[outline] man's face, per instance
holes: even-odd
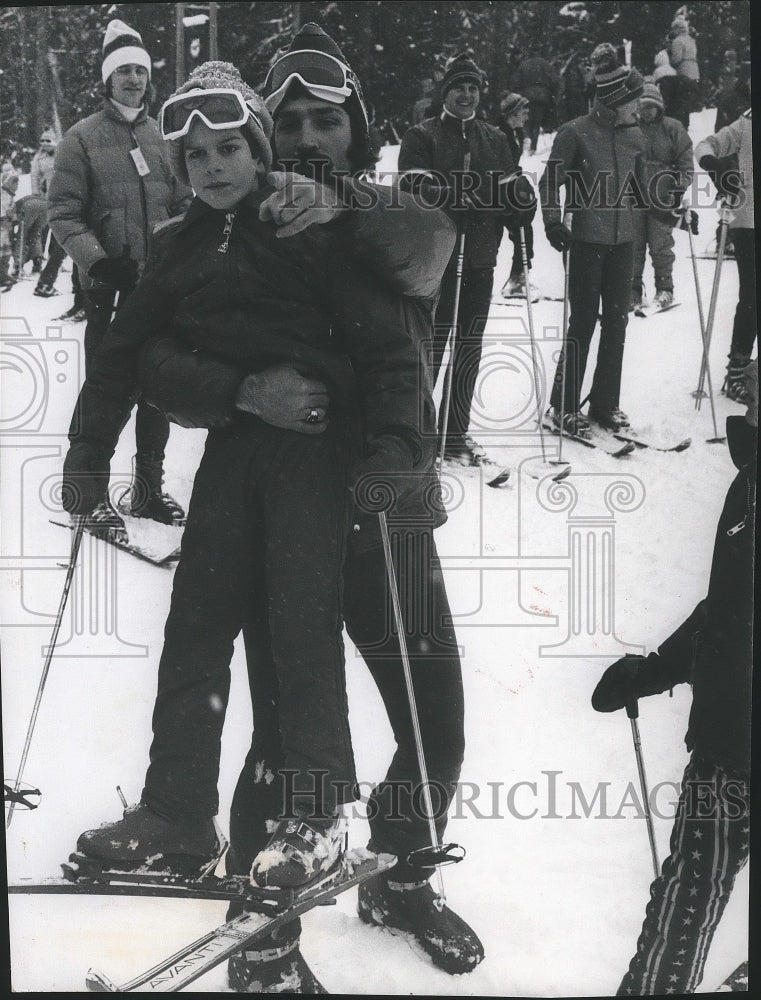
[[[480,89],[475,82],[464,81],[454,85],[448,90],[444,100],[444,107],[450,114],[461,119],[468,119],[476,112],[480,99]]]
[[[658,112],[658,106],[651,102],[641,102],[639,110],[639,116],[640,120],[646,123],[651,123],[657,118]]]
[[[262,160],[253,157],[247,141],[239,129],[213,130],[197,119],[182,141],[185,162],[190,182],[197,196],[214,209],[228,211],[240,202],[250,192],[257,189],[259,175],[263,170]]]
[[[273,143],[279,162],[298,173],[319,180],[334,173],[349,173],[351,169],[349,156],[352,140],[351,123],[348,113],[343,107],[306,95],[283,101],[277,110],[274,121]]]
[[[639,119],[639,109],[640,103],[638,97],[621,105],[617,109],[617,116],[616,123],[620,125],[635,125]]]
[[[139,108],[143,101],[149,79],[147,70],[142,66],[135,64],[126,64],[117,68],[110,77],[113,99],[129,108]]]

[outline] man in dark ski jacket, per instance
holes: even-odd
[[[654,304],[660,308],[667,308],[673,303],[674,293],[673,277],[674,249],[673,227],[679,222],[681,215],[678,211],[683,196],[690,186],[693,174],[693,150],[691,138],[679,121],[664,115],[664,102],[658,86],[652,83],[645,83],[640,101],[639,125],[645,139],[645,160],[648,184],[652,203],[647,211],[635,212],[633,216],[635,228],[633,273],[630,309],[639,308],[643,302],[643,273],[647,249],[649,248],[654,273],[655,289]]]
[[[188,207],[193,193],[173,177],[155,119],[149,117],[151,59],[136,31],[117,19],[108,24],[103,43],[102,79],[105,89],[104,108],[74,125],[58,144],[53,174],[47,192],[49,225],[58,244],[77,264],[87,315],[84,344],[86,369],[89,373],[94,353],[109,326],[116,304],[124,305],[146,263],[151,232],[158,223],[180,214]],[[125,509],[130,514],[178,524],[184,517],[184,512],[172,497],[162,491],[164,453],[170,428],[165,416],[138,399],[135,425],[136,455],[132,496]],[[103,482],[104,492],[89,517],[93,527],[124,533],[124,523],[107,499],[108,482]]]
[[[685,742],[691,756],[686,768],[670,843],[670,852],[650,889],[650,897],[636,952],[619,987],[618,996],[690,994],[700,985],[713,936],[729,899],[736,877],[748,861],[754,594],[755,502],[758,407],[758,368],[755,360],[746,373],[749,401],[747,415],[727,417],[727,438],[732,461],[739,470],[728,491],[718,524],[706,596],[678,629],[647,657],[626,656],[607,669],[596,688],[591,703],[598,712],[616,711],[641,697],[660,693],[684,681],[692,684],[692,702]]]
[[[406,132],[402,140],[398,162],[401,185],[417,189],[424,200],[444,207],[456,222],[464,241],[464,255],[457,316],[454,311],[458,285],[459,240],[442,280],[433,345],[434,372],[440,369],[452,324],[455,328],[451,395],[447,414],[439,412],[440,433],[446,421],[445,459],[464,465],[480,465],[487,459],[484,450],[469,434],[472,406],[492,292],[494,270],[503,229],[530,223],[535,210],[535,196],[529,180],[521,175],[503,131],[475,117],[485,80],[482,72],[469,56],[462,54],[449,60],[440,88],[444,104],[440,117],[430,118]]]
[[[571,435],[590,437],[589,421],[580,411],[582,390],[589,349],[601,307],[602,313],[600,343],[590,395],[589,417],[603,427],[618,430],[630,424],[619,405],[623,359],[631,283],[635,228],[634,215],[648,204],[644,159],[644,138],[636,123],[636,112],[644,81],[637,71],[620,64],[613,46],[603,43],[591,55],[596,81],[595,105],[589,114],[563,125],[557,133],[546,168],[539,185],[546,234],[553,248],[568,255],[570,318],[563,352],[556,373],[550,399],[552,421]],[[560,186],[566,186],[565,222],[559,196]]]
[[[360,175],[377,161],[369,143],[361,91],[353,75],[338,107],[307,87],[316,53],[325,53],[352,74],[340,49],[317,25],[305,25],[270,73],[266,90],[274,121],[273,143],[276,159],[297,175],[272,174],[277,190],[261,205],[261,216],[279,225],[284,253],[289,249],[290,235],[310,226],[338,233],[353,256],[399,294],[405,326],[420,350],[430,340],[441,275],[454,245],[454,227],[442,212],[419,207],[411,196],[367,183]],[[400,859],[392,872],[364,885],[359,894],[360,917],[410,934],[446,972],[461,973],[476,967],[484,952],[474,932],[446,906],[440,911],[429,883],[432,868],[405,861],[409,853],[431,844],[428,825],[419,808],[420,775],[398,640],[389,617],[390,602],[377,512],[357,508],[344,564],[344,616],[347,632],[368,666],[383,699],[398,747],[384,781],[373,790],[368,809],[372,849],[392,853]],[[422,743],[430,780],[436,788],[436,830],[441,842],[464,754],[462,679],[458,648],[432,530],[446,519],[432,466],[418,469],[401,492],[392,478],[390,488],[401,494],[387,515],[393,538]],[[183,426],[226,426],[246,410],[277,426],[304,432],[323,432],[337,393],[324,377],[308,377],[290,366],[275,366],[250,374],[245,367],[221,360],[213,346],[191,352],[174,338],[158,338],[143,350],[140,383],[148,398]],[[277,721],[261,691],[251,688],[255,712],[253,742],[235,792],[231,813],[228,870],[245,873],[267,837],[261,818],[277,813],[283,797]],[[230,963],[230,981],[239,987],[278,975],[278,968],[293,961],[299,938],[298,920],[279,931],[261,952],[269,961],[236,956]],[[428,388],[430,373],[421,374],[421,426],[435,424]],[[244,624],[247,658],[253,662],[259,654],[254,634]],[[316,425],[303,424],[304,407],[315,404],[321,419]],[[300,958],[301,993],[316,981]],[[266,770],[275,779],[266,783],[256,778]],[[351,129],[344,129],[344,108]]]

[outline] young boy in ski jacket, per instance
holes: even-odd
[[[157,224],[183,212],[191,201],[191,190],[173,177],[155,119],[148,115],[152,62],[139,34],[120,20],[110,21],[104,36],[101,74],[105,92],[103,109],[73,125],[59,143],[48,191],[48,222],[56,240],[77,265],[87,313],[84,341],[87,372],[96,348],[109,326],[115,307],[124,305],[146,263],[150,234]],[[135,421],[136,454],[133,489],[124,511],[166,523],[181,523],[185,512],[162,488],[164,454],[170,428],[165,416],[138,399]],[[107,499],[108,481],[103,482],[103,492],[88,515],[92,526],[124,534],[124,523]]]
[[[39,148],[32,159],[30,167],[30,180],[31,194],[38,197],[46,198],[53,172],[56,147],[56,135],[52,129],[45,129],[41,135]],[[39,297],[50,297],[55,294],[54,283],[65,254],[52,232],[50,238],[48,260],[40,273],[34,294]],[[45,226],[40,236],[42,251],[48,231]]]
[[[433,344],[433,364],[435,376],[440,371],[451,328],[455,325],[451,390],[448,413],[439,412],[440,434],[446,424],[444,458],[458,465],[481,465],[487,457],[483,448],[470,436],[471,412],[482,351],[484,330],[489,312],[496,260],[503,229],[529,224],[537,206],[531,182],[521,175],[503,131],[476,117],[485,76],[469,56],[463,54],[450,59],[440,86],[444,104],[441,115],[424,121],[404,134],[397,163],[402,183],[410,188],[417,186],[424,201],[444,207],[464,237],[463,274],[458,278],[459,239],[443,277]],[[459,291],[459,304],[456,317],[453,312]]]
[[[599,45],[590,58],[595,69],[596,93],[592,112],[560,127],[539,185],[546,235],[553,248],[568,255],[570,319],[563,352],[557,368],[550,400],[553,424],[571,435],[590,437],[589,420],[581,412],[581,392],[589,349],[601,307],[602,314],[600,342],[589,402],[589,418],[606,428],[619,429],[630,424],[620,407],[620,388],[631,283],[635,230],[634,215],[646,205],[647,189],[644,164],[644,138],[635,121],[643,80],[637,71],[619,64],[614,48],[608,44]],[[565,210],[571,213],[572,231],[564,221],[558,191],[565,185]]]
[[[513,161],[518,166],[522,155],[524,136],[523,129],[529,114],[529,100],[518,93],[509,93],[502,100],[500,104],[501,115],[496,125],[507,137]],[[505,297],[512,297],[526,294],[526,289],[521,242],[521,230],[524,234],[527,260],[529,270],[533,256],[533,231],[531,222],[527,222],[523,227],[513,226],[507,231],[513,246],[513,255],[510,273],[500,292]],[[530,290],[533,302],[538,296],[538,291],[531,285]]]
[[[695,993],[702,979],[710,945],[731,893],[736,877],[748,861],[754,596],[755,498],[758,406],[758,368],[755,360],[746,371],[748,414],[726,418],[729,452],[738,472],[727,493],[717,528],[707,594],[683,624],[648,657],[626,656],[607,669],[596,688],[591,702],[596,711],[609,712],[623,708],[638,698],[660,693],[684,681],[692,684],[692,704],[685,741],[691,756],[684,773],[668,856],[652,886],[637,949],[618,990],[618,997]]]
[[[753,166],[752,123],[750,108],[734,122],[699,142],[695,150],[695,156],[700,167],[709,173],[716,188],[720,199],[729,210],[728,235],[734,248],[739,280],[739,296],[734,318],[727,375],[722,389],[730,398],[743,403],[748,402],[744,375],[757,340]],[[725,169],[733,162],[731,157],[737,157],[736,169]]]
[[[643,273],[647,248],[653,265],[655,288],[654,305],[660,309],[672,306],[674,294],[673,278],[674,248],[673,229],[681,217],[677,212],[683,195],[689,187],[693,176],[693,149],[690,137],[679,121],[664,115],[664,103],[658,85],[645,82],[640,100],[639,126],[645,139],[645,159],[648,187],[653,199],[648,211],[634,212],[634,258],[630,309],[639,309],[643,304]]]
[[[283,237],[322,223],[340,232],[355,257],[401,294],[405,327],[421,351],[430,343],[440,280],[454,244],[454,227],[441,211],[420,207],[410,195],[368,183],[361,175],[377,161],[369,146],[359,82],[347,75],[349,94],[339,92],[344,79],[336,80],[336,102],[326,101],[324,89],[307,90],[311,73],[326,68],[351,73],[340,48],[317,25],[306,24],[273,68],[265,89],[274,120],[273,146],[276,160],[297,174],[272,174],[278,189],[261,205],[260,215],[276,223]],[[478,936],[448,906],[440,907],[428,881],[433,869],[405,859],[431,843],[430,828],[419,806],[420,773],[398,639],[389,617],[390,600],[377,513],[356,506],[344,566],[344,615],[347,632],[367,664],[382,697],[397,747],[384,780],[372,792],[368,809],[371,849],[395,854],[400,860],[391,872],[365,883],[359,890],[360,917],[405,932],[427,951],[434,963],[452,974],[470,971],[484,956]],[[427,774],[439,797],[434,825],[441,844],[464,753],[462,676],[456,637],[433,531],[447,517],[438,497],[438,480],[432,466],[422,468],[388,513]],[[174,420],[186,426],[223,426],[235,419],[237,409],[251,408],[266,422],[300,431],[324,432],[327,421],[304,425],[302,400],[311,398],[326,407],[329,396],[327,384],[281,366],[252,374],[203,350],[192,353],[174,339],[161,337],[143,349],[140,376],[143,392]],[[282,751],[271,699],[259,697],[252,667],[253,742],[233,798],[227,871],[248,872],[253,858],[268,840],[265,819],[278,813],[283,794]],[[298,950],[300,924],[296,920],[279,931],[256,959],[240,955],[230,960],[230,982],[244,988],[253,981],[275,981],[285,969],[302,992],[315,991],[316,982]],[[420,394],[424,425],[436,428],[427,389]],[[248,663],[256,663],[257,636],[244,626]]]

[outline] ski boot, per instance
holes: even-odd
[[[163,456],[151,453],[136,456],[133,482],[128,499],[119,503],[119,510],[125,514],[141,518],[149,518],[158,522],[171,525],[184,525],[186,516],[184,510],[172,496],[162,491],[163,477]]]
[[[673,291],[669,289],[660,289],[656,291],[653,301],[655,308],[661,310],[666,309],[672,306],[674,300]]]
[[[643,288],[641,284],[637,285],[633,285],[630,296],[629,311],[632,312],[643,309],[646,304]]]
[[[511,275],[502,287],[501,294],[504,298],[526,297],[526,285],[523,273],[519,272]],[[529,292],[532,303],[538,301],[540,297],[539,289],[529,281]]]
[[[328,992],[316,978],[300,952],[300,922],[297,918],[264,938],[256,940],[251,947],[231,957],[228,962],[228,984],[234,992],[265,993],[324,994]]]
[[[467,467],[477,467],[492,464],[484,448],[468,435],[448,438],[444,450],[444,462]]]
[[[76,842],[82,865],[95,861],[106,871],[110,869],[124,871],[140,870],[145,872],[166,870],[183,875],[198,875],[213,862],[219,853],[219,842],[212,818],[191,818],[180,820],[170,820],[142,803],[126,808],[122,819],[82,833]],[[75,854],[71,860],[80,860]]]
[[[727,371],[721,391],[731,400],[748,405],[751,398],[751,393],[747,383],[746,375],[751,360],[749,356],[730,354]]]
[[[104,500],[93,509],[86,518],[86,526],[91,533],[105,539],[124,543],[128,542],[128,536],[124,522],[117,512],[113,508],[108,500]]]
[[[419,945],[435,965],[452,976],[472,971],[484,958],[483,945],[471,927],[447,906],[439,907],[439,900],[426,878],[415,881],[397,881],[393,879],[394,868],[388,874],[384,873],[367,880],[359,886],[358,901],[358,915],[365,923],[386,928]]]
[[[574,437],[580,437],[590,441],[592,436],[588,419],[579,411],[571,413],[564,413],[562,421],[562,428],[564,433]],[[554,426],[559,430],[561,429],[561,418],[560,411],[553,407],[550,410],[550,418]]]
[[[320,878],[336,865],[344,851],[346,823],[342,816],[337,814],[327,818],[303,818],[285,819],[279,821],[266,847],[254,858],[250,875],[253,884],[264,887],[303,887]]]
[[[630,427],[630,422],[628,417],[623,411],[616,407],[606,410],[600,409],[590,405],[589,412],[589,419],[603,428],[614,432],[618,432]]]
[[[38,297],[44,297],[46,298],[54,296],[58,294],[56,289],[51,284],[43,283],[38,283],[34,290],[33,294]]]
[[[86,318],[85,315],[84,306],[75,298],[74,302],[70,308],[55,319],[74,323]]]

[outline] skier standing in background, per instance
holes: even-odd
[[[547,133],[551,132],[555,123],[561,86],[561,79],[556,69],[541,53],[537,48],[530,47],[525,58],[520,63],[514,78],[511,82],[513,90],[525,96],[529,101],[529,117],[527,125],[527,131],[529,139],[529,155],[535,155],[540,131]]]
[[[145,265],[151,233],[157,224],[183,212],[190,202],[192,192],[173,177],[155,119],[149,117],[151,60],[138,33],[120,20],[111,20],[105,31],[101,72],[105,93],[103,109],[75,124],[60,141],[48,190],[48,222],[57,242],[78,266],[79,280],[84,293],[87,322],[84,341],[86,370],[112,319],[116,302],[123,306]],[[166,523],[181,523],[185,515],[178,502],[162,490],[164,453],[170,428],[165,416],[138,399],[135,425],[136,453],[133,486],[124,512]],[[123,520],[107,500],[108,481],[103,483],[103,494],[87,517],[93,528],[126,536]]]
[[[673,20],[669,34],[669,58],[671,66],[677,71],[674,80],[674,99],[673,116],[679,120],[688,131],[690,123],[690,113],[698,107],[700,72],[697,57],[697,45],[690,32],[689,25],[686,18],[680,15]]]
[[[634,257],[630,309],[636,310],[644,304],[643,274],[646,252],[649,247],[654,273],[655,288],[654,305],[661,309],[670,307],[674,301],[673,266],[675,260],[673,230],[681,216],[675,212],[691,183],[693,174],[693,149],[690,137],[680,122],[664,115],[664,103],[659,88],[653,83],[646,83],[640,100],[639,125],[645,139],[645,159],[648,183],[657,195],[658,204],[652,204],[648,210],[634,213]]]
[[[522,154],[524,138],[523,128],[529,116],[529,100],[518,93],[508,93],[500,103],[500,116],[496,124],[507,137],[514,163],[518,166]],[[521,245],[521,227],[513,226],[507,230],[513,246],[513,255],[510,273],[500,292],[505,297],[526,295],[526,288]],[[529,221],[523,228],[529,270],[533,256],[533,228]],[[533,302],[539,297],[538,289],[531,283],[529,291]]]
[[[32,159],[30,167],[30,182],[32,195],[46,198],[53,172],[56,146],[56,135],[52,129],[45,129],[41,135],[39,148]],[[40,273],[34,295],[41,297],[50,297],[56,294],[54,284],[65,255],[51,231],[50,236],[48,260]],[[44,250],[48,229],[44,226],[40,235],[41,246]]]

